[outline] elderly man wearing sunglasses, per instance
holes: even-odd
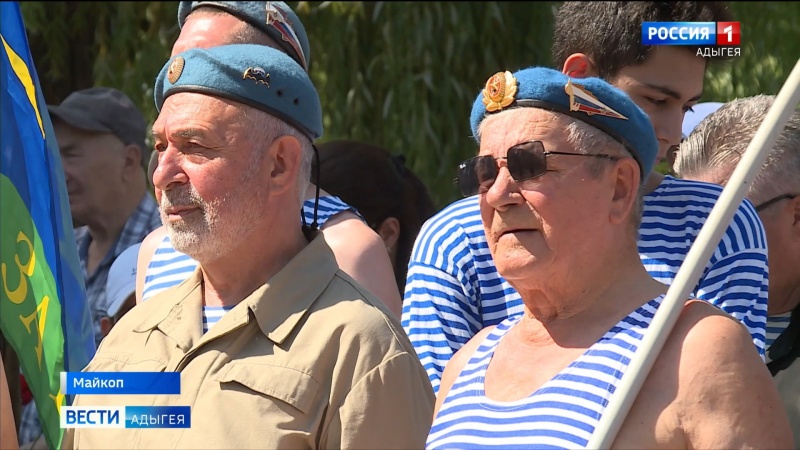
[[[773,149],[748,191],[747,197],[754,203],[765,228],[768,243],[770,276],[766,342],[767,348],[766,359],[770,370],[774,376],[792,424],[796,442],[800,444],[800,333],[800,112],[795,111],[788,124],[779,136]],[[681,177],[725,185],[774,101],[775,96],[760,95],[733,101],[723,106],[700,123],[681,146],[674,169]]]
[[[461,164],[457,181],[465,194],[478,194],[483,227],[496,268],[521,296],[524,312],[482,330],[453,356],[443,374],[427,448],[582,448],[587,445],[633,356],[637,351],[668,288],[648,274],[638,254],[637,238],[642,212],[642,185],[657,159],[658,143],[650,119],[624,93],[598,78],[575,80],[555,70],[537,67],[515,72],[499,72],[489,79],[473,106],[470,126],[480,145],[480,155]],[[777,392],[748,332],[738,321],[704,301],[689,298],[617,436],[614,448],[790,448],[792,435]]]
[[[596,75],[623,91],[648,115],[655,131],[659,147],[659,158],[665,156],[670,147],[680,144],[683,114],[692,109],[703,93],[704,73],[709,62],[687,46],[646,46],[641,44],[642,22],[717,22],[733,20],[722,2],[645,2],[567,1],[556,10],[553,43],[554,66],[575,79]],[[439,212],[421,228],[410,261],[403,304],[402,324],[411,339],[436,392],[444,366],[453,354],[484,327],[500,323],[503,319],[522,313],[523,305],[519,293],[496,271],[481,224],[478,197],[473,195],[452,203]],[[750,333],[754,344],[763,357],[767,308],[768,282],[767,249],[763,226],[751,203],[745,199],[740,205],[692,292],[694,296],[718,307],[741,321]],[[679,269],[722,191],[722,187],[712,184],[680,179],[651,170],[643,184],[644,204],[639,236],[639,254],[649,273],[657,280],[667,285],[672,284]],[[559,148],[544,147],[548,151],[564,151]],[[605,163],[592,157],[593,163]]]

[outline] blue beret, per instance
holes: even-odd
[[[307,71],[310,60],[310,48],[308,38],[302,22],[292,9],[284,2],[260,1],[180,1],[178,9],[178,25],[182,28],[189,14],[195,9],[201,6],[207,6],[217,8],[229,13],[251,24],[271,37],[296,61]]]
[[[261,45],[249,44],[235,44],[203,49],[193,48],[171,58],[161,70],[155,82],[154,91],[156,109],[160,112],[166,98],[174,93],[193,92],[221,97],[255,107],[283,120],[307,135],[312,141],[321,136],[323,131],[321,107],[319,96],[308,74],[292,59],[277,49]]]
[[[647,177],[655,164],[658,152],[658,142],[650,119],[624,92],[598,77],[573,79],[558,71],[543,67],[533,67],[514,72],[498,72],[489,79],[473,105],[470,119],[473,136],[477,138],[479,125],[487,115],[515,107],[535,107],[565,114],[587,123],[604,132],[622,144],[639,163],[642,178]]]

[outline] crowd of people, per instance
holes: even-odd
[[[696,55],[694,48],[641,45],[642,22],[721,22],[733,20],[725,2],[564,2],[556,10],[552,67],[487,68],[487,79],[465,116],[476,142],[477,153],[454,169],[463,198],[438,211],[401,153],[353,140],[318,142],[324,134],[320,97],[308,72],[311,57],[306,28],[284,2],[180,2],[178,17],[181,32],[153,85],[158,116],[150,129],[134,102],[115,88],[99,87],[78,91],[48,109],[61,154],[75,232],[98,349],[85,372],[179,371],[182,389],[179,396],[76,395],[75,406],[191,405],[192,427],[187,429],[66,429],[62,448],[585,448],[650,329],[655,314],[741,156],[775,100],[772,94],[700,104],[707,66],[718,62]],[[614,448],[800,448],[800,196],[800,113],[796,110],[727,227],[616,435]],[[1,390],[2,442],[35,449],[43,445],[37,411],[15,359],[4,350]],[[669,176],[654,170],[662,160],[674,168]]]

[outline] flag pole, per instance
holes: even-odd
[[[752,180],[759,171],[800,100],[800,60],[798,60],[732,174],[676,275],[650,325],[649,330],[620,381],[616,394],[612,396],[586,448],[593,449],[606,449],[610,448],[632,405],[680,314],[685,301],[689,298],[702,273],[749,188]]]

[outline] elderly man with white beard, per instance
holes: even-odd
[[[154,91],[159,115],[153,127],[154,147],[159,153],[159,165],[154,174],[163,220],[174,247],[200,263],[190,279],[155,295],[126,314],[112,330],[85,371],[92,372],[180,372],[179,395],[78,395],[73,405],[99,407],[146,405],[150,407],[191,406],[191,423],[182,429],[79,428],[67,430],[65,448],[422,448],[429,428],[434,398],[428,378],[400,324],[384,303],[341,270],[322,233],[302,227],[299,215],[285,212],[299,210],[310,178],[313,141],[323,133],[319,97],[305,70],[283,52],[264,46],[242,44],[187,50],[172,57],[159,74]]]

